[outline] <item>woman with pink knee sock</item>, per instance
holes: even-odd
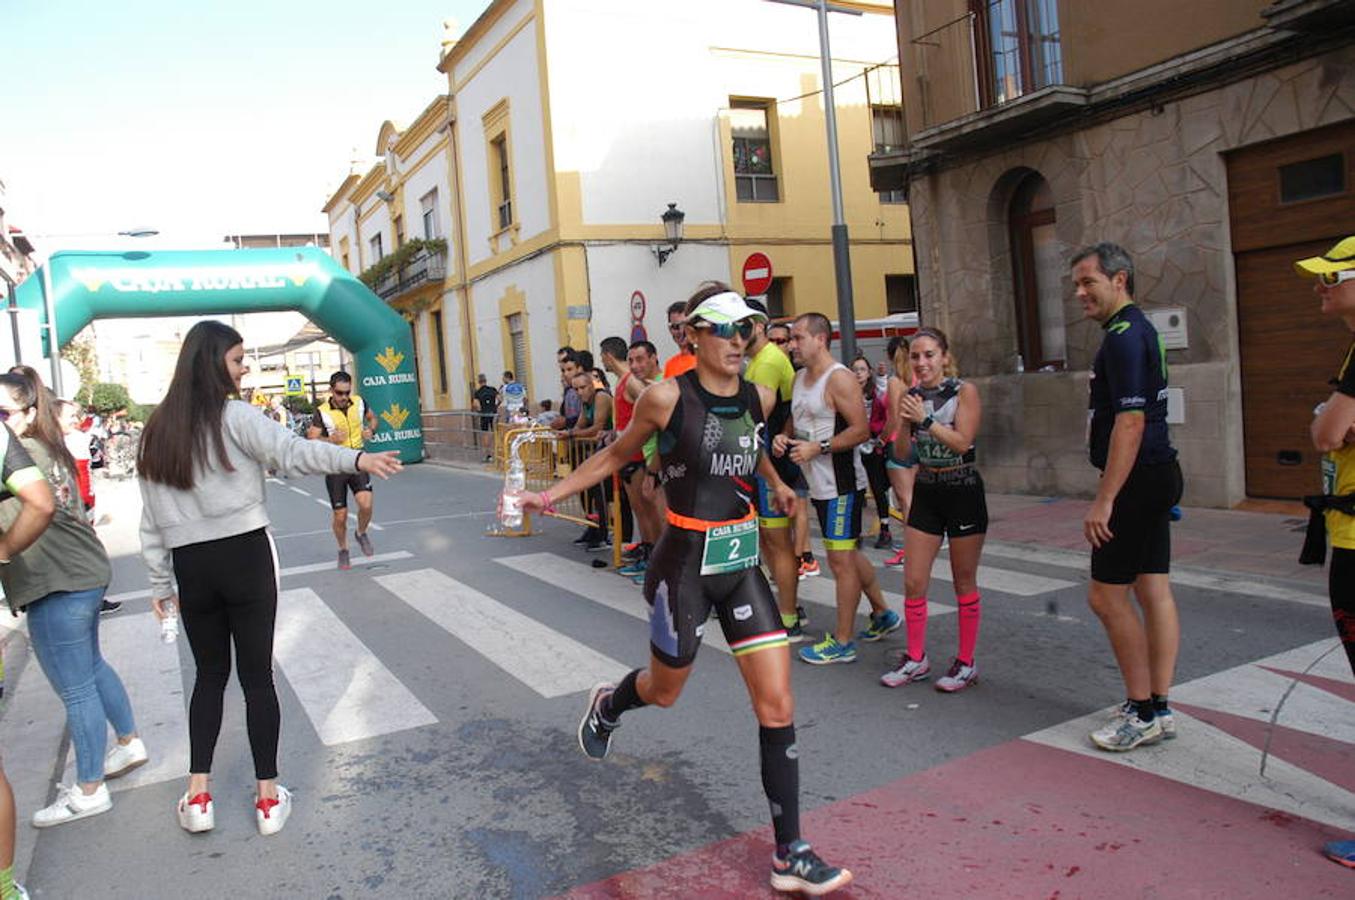
[[[905,610],[907,650],[896,667],[881,675],[882,685],[895,687],[926,679],[931,671],[926,649],[927,597],[931,569],[944,537],[948,537],[953,582],[958,604],[959,647],[950,667],[935,685],[938,690],[955,693],[978,681],[975,653],[982,606],[977,586],[977,571],[988,520],[983,483],[975,462],[974,445],[981,419],[981,403],[976,386],[958,379],[945,334],[938,329],[922,328],[914,336],[909,348],[910,362],[919,382],[899,400],[898,416],[909,425],[915,444],[917,472],[905,538]],[[901,431],[899,441],[906,446],[909,433]]]

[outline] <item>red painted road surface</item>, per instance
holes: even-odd
[[[805,814],[803,832],[825,859],[853,870],[855,883],[837,897],[1076,898],[1355,898],[1355,872],[1323,859],[1319,849],[1328,840],[1350,837],[1334,828],[1092,757],[1016,739]],[[740,898],[777,895],[766,884],[772,847],[769,829],[761,829],[572,891],[572,898]],[[1292,734],[1276,734],[1271,752],[1285,746],[1290,762],[1313,765],[1329,778],[1339,749]],[[1349,744],[1343,744],[1347,772],[1355,762]]]

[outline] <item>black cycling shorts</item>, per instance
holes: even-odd
[[[981,476],[975,470],[955,480],[937,480],[935,476],[929,478],[926,469],[919,469],[919,476],[915,484],[907,523],[908,527],[936,536],[945,535],[953,539],[985,534],[989,522],[984,485]]]
[[[354,495],[364,491],[368,492],[372,490],[370,477],[369,473],[352,473],[354,474],[331,475],[325,476],[325,483],[331,505],[333,510],[346,509],[348,505],[348,493],[350,489]]]
[[[651,650],[656,657],[671,668],[685,668],[694,661],[711,608],[716,610],[725,638],[736,657],[768,648],[789,646],[776,602],[760,565],[729,574],[700,575],[706,533],[668,525],[650,554],[644,587],[644,597],[650,608]]]
[[[1091,556],[1091,578],[1104,584],[1131,585],[1140,574],[1167,574],[1170,569],[1170,509],[1180,501],[1183,489],[1183,476],[1178,462],[1173,460],[1166,463],[1134,466],[1115,500],[1109,525],[1113,538],[1099,548],[1093,548]]]

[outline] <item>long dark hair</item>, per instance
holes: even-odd
[[[185,337],[170,385],[162,402],[158,405],[143,429],[136,468],[142,478],[183,490],[193,489],[195,464],[209,465],[211,452],[226,470],[233,471],[226,452],[222,429],[222,420],[225,402],[237,390],[226,369],[225,355],[232,347],[244,343],[241,335],[232,328],[218,321],[208,320],[194,324]]]
[[[76,464],[65,443],[63,432],[56,416],[54,398],[49,396],[51,392],[44,386],[39,375],[32,368],[24,367],[32,375],[24,374],[14,370],[0,376],[0,385],[7,389],[16,406],[35,409],[34,421],[28,430],[28,435],[38,441],[71,478],[76,478]]]

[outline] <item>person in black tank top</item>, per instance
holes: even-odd
[[[825,864],[800,836],[798,766],[788,644],[774,596],[758,563],[754,473],[771,483],[777,506],[790,513],[796,505],[795,493],[778,476],[763,450],[766,418],[776,403],[771,390],[741,380],[742,355],[757,313],[725,286],[711,282],[688,300],[685,328],[698,360],[695,370],[651,386],[637,401],[631,423],[618,439],[543,493],[518,496],[524,511],[551,511],[554,498],[583,491],[619,470],[657,431],[661,475],[668,504],[668,525],[651,554],[643,592],[650,609],[650,662],[614,684],[595,685],[578,731],[579,746],[591,759],[604,759],[622,713],[648,705],[671,706],[683,691],[711,609],[717,613],[725,638],[747,686],[759,727],[761,778],[770,805],[777,848],[772,863],[771,884],[776,890],[827,893],[851,882],[850,871]]]

